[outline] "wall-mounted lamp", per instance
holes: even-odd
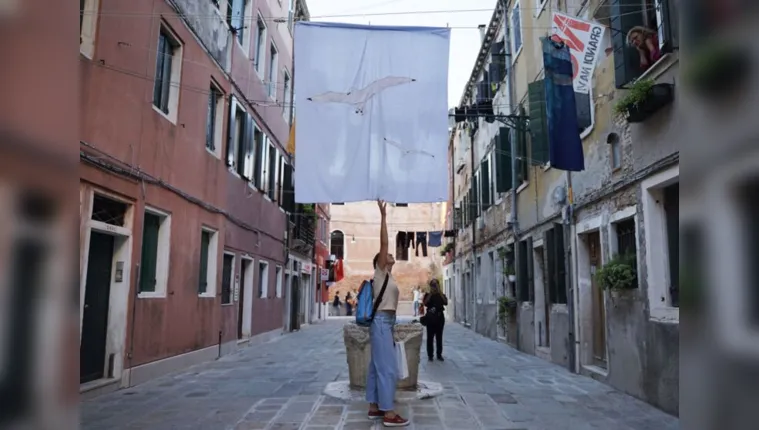
[[[356,235],[353,235],[351,241],[352,244],[355,244],[356,243],[355,236]]]

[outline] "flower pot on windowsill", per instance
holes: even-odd
[[[644,121],[665,106],[671,103],[674,99],[674,85],[663,83],[653,85],[647,95],[636,103],[626,105],[627,121],[631,123],[638,123]]]

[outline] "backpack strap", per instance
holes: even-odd
[[[386,276],[376,301],[374,304],[372,313],[371,318],[371,320],[373,320],[378,310],[378,308],[382,300],[388,283],[389,277],[389,272]]]

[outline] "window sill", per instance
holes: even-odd
[[[516,193],[518,194],[529,186],[529,182],[525,181],[517,188]]]
[[[513,55],[512,61],[512,65],[515,65],[523,49],[524,45],[524,43],[522,43],[522,44],[517,50],[516,54]]]
[[[221,306],[224,307],[229,307],[234,305],[234,302],[230,302],[228,303],[222,303]]]
[[[215,298],[215,294],[209,293],[199,293],[198,296],[200,298],[210,299],[214,299]]]
[[[206,146],[205,148],[207,152],[216,158],[220,160],[221,158],[220,153],[216,154],[218,153],[214,150],[212,150]],[[217,146],[215,147],[220,147],[218,146]]]
[[[176,125],[176,119],[174,119],[160,109],[158,107],[151,103],[151,105],[154,111],[174,125]]]
[[[551,166],[550,162],[547,162],[545,165],[541,166],[542,170],[545,172],[551,169],[552,166]]]
[[[651,309],[650,314],[649,321],[654,322],[670,324],[679,324],[679,308],[672,307],[666,306],[661,306],[659,307],[655,307]]]
[[[666,53],[661,57],[637,78],[633,80],[630,84],[634,84],[637,82],[650,79],[655,80],[670,68],[677,62],[677,57],[672,53]]]
[[[160,292],[142,292],[138,293],[138,299],[161,299],[166,298],[166,293],[162,291],[158,291]]]

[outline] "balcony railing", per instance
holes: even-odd
[[[299,204],[296,209],[295,213],[290,215],[290,220],[293,231],[293,239],[301,245],[313,246],[315,242],[315,218],[313,214],[309,213]]]

